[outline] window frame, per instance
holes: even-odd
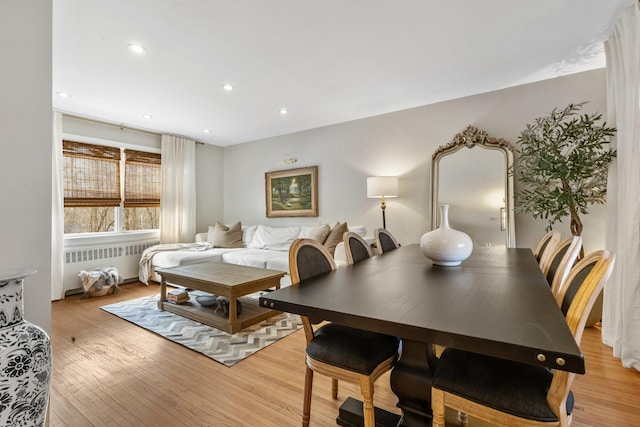
[[[108,232],[64,233],[64,240],[70,242],[81,240],[85,242],[89,241],[97,243],[106,241],[113,242],[130,239],[133,234],[140,239],[159,239],[160,229],[134,230],[123,230],[123,206],[115,207],[115,230]],[[77,142],[104,146],[121,149],[124,155],[124,150],[130,150],[161,154],[161,148],[145,145],[141,145],[100,138],[90,137],[62,132],[62,139]],[[120,166],[120,182],[121,188],[124,184],[124,178],[125,168]]]

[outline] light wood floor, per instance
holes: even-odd
[[[50,425],[55,427],[114,426],[250,426],[297,426],[301,424],[301,416],[304,368],[304,334],[302,329],[229,368],[99,309],[102,305],[156,293],[160,287],[135,283],[122,286],[119,294],[87,299],[74,296],[52,303],[52,344],[54,357],[50,407]],[[640,425],[640,372],[622,368],[619,361],[611,356],[611,350],[600,343],[600,332],[591,327],[585,333],[582,346],[587,366],[587,374],[576,378],[573,389],[577,401],[572,427],[630,427]],[[331,400],[330,379],[315,375],[311,419],[312,426],[334,426],[339,406],[348,395],[359,397],[359,391],[353,386],[341,383],[338,401]],[[375,405],[397,413],[387,374],[376,383]]]

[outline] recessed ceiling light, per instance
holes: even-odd
[[[280,114],[284,115],[288,114],[288,110],[285,108],[281,108],[280,110]]]
[[[229,83],[227,83],[222,86],[224,90],[229,91],[230,91],[234,90],[235,87],[231,84]]]
[[[149,114],[143,114],[142,117],[146,119],[151,119],[153,116]]]
[[[146,50],[143,46],[136,44],[128,44],[128,49],[137,54],[143,54],[147,51]]]
[[[69,98],[72,96],[68,93],[64,92],[57,92],[57,95],[62,98]]]
[[[203,133],[208,134],[212,131],[209,129],[205,129],[204,128]]]

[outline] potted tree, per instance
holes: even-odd
[[[545,116],[536,119],[519,135],[515,169],[515,175],[522,188],[516,192],[516,210],[532,214],[534,218],[544,219],[548,221],[547,231],[551,229],[555,222],[561,222],[563,218],[569,217],[571,234],[575,236],[582,235],[583,225],[580,216],[588,214],[588,206],[595,203],[604,204],[606,195],[608,166],[617,153],[608,146],[608,138],[615,134],[616,129],[600,123],[602,114],[581,114],[582,107],[585,103],[569,104],[565,109],[555,109]]]

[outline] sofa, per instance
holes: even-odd
[[[161,278],[155,270],[159,268],[165,268],[211,261],[222,262],[288,272],[281,282],[282,287],[290,284],[288,260],[288,250],[294,240],[300,238],[310,238],[322,242],[333,256],[338,266],[347,265],[346,256],[342,239],[344,232],[351,231],[360,235],[370,244],[374,242],[374,237],[366,236],[367,232],[366,226],[349,226],[345,223],[338,222],[332,227],[328,224],[313,226],[291,226],[243,225],[239,222],[229,226],[217,222],[215,226],[210,226],[208,232],[196,234],[194,242],[179,244],[157,245],[147,248],[141,256],[138,280],[148,285],[149,280],[160,282]]]

